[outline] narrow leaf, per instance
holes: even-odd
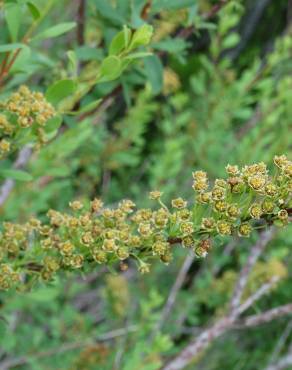
[[[150,52],[138,52],[136,53],[132,53],[125,57],[125,59],[130,59],[130,60],[134,59],[138,59],[151,56],[154,55]]]
[[[13,43],[9,44],[6,44],[0,45],[0,53],[8,52],[11,51],[16,50],[21,48],[25,48],[26,46],[25,44],[17,43]]]
[[[26,172],[21,170],[7,169],[5,170],[1,170],[0,175],[1,176],[5,178],[10,178],[15,180],[24,181],[32,181],[33,179],[32,175]]]
[[[57,37],[69,31],[75,27],[77,23],[73,22],[65,22],[49,28],[39,34],[34,37],[34,40],[38,40],[50,38]]]
[[[77,115],[89,112],[93,110],[99,106],[102,101],[102,99],[99,99],[97,100],[85,105],[86,106],[81,107],[81,109],[77,111],[68,112],[67,114],[73,115]]]
[[[32,16],[35,20],[39,19],[41,14],[39,10],[35,4],[31,2],[27,2],[27,6]]]
[[[10,3],[6,3],[8,4],[5,4],[5,18],[9,31],[11,38],[11,39],[14,43],[17,40],[19,28],[21,24],[21,20],[22,16],[21,7],[19,4]]]
[[[151,55],[153,56],[144,59],[145,70],[146,72],[147,77],[150,82],[152,88],[153,94],[157,94],[162,90],[163,82],[163,68],[162,64],[160,60],[156,55]]]

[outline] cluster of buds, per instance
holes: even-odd
[[[135,203],[129,200],[122,200],[116,208],[105,208],[101,199],[94,199],[89,205],[76,200],[69,203],[70,212],[64,213],[53,210],[48,211],[48,222],[44,223],[34,218],[22,225],[7,223],[3,223],[3,230],[0,236],[0,288],[7,289],[14,285],[22,287],[23,283],[18,277],[25,273],[25,281],[36,277],[45,280],[53,279],[58,272],[64,270],[87,270],[92,266],[99,264],[111,265],[118,262],[124,271],[127,267],[128,259],[131,258],[137,262],[139,270],[143,273],[150,272],[151,262],[156,259],[167,265],[172,260],[173,244],[180,244],[185,248],[192,248],[198,257],[206,257],[218,236],[225,238],[235,234],[241,237],[249,237],[254,227],[266,227],[272,224],[283,226],[288,224],[291,211],[292,175],[290,161],[284,156],[276,156],[274,160],[277,170],[274,176],[270,176],[264,163],[253,164],[240,169],[236,166],[227,165],[226,169],[227,175],[226,179],[209,180],[205,171],[193,172],[195,196],[195,202],[188,202],[180,197],[172,200],[169,208],[161,200],[162,195],[161,191],[152,191],[148,197],[155,202],[153,209],[147,208],[137,209]]]
[[[15,286],[21,281],[19,273],[15,272],[11,267],[9,264],[3,264],[5,263],[1,264],[0,265],[0,289],[2,290],[6,290],[14,286]]]
[[[51,104],[47,102],[44,96],[41,92],[31,92],[28,87],[22,86],[5,101],[0,103],[0,131],[2,139],[0,142],[0,155],[3,156],[8,153],[11,147],[11,141],[16,140],[22,135],[24,129],[29,129],[35,140],[41,145],[44,141],[44,128],[48,120],[55,116],[56,112]]]

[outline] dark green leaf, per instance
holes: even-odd
[[[39,19],[41,14],[39,10],[35,4],[31,2],[27,2],[27,5],[30,12],[32,16],[35,20]]]

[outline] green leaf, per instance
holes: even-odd
[[[104,57],[103,51],[94,47],[84,46],[86,45],[82,46],[77,48],[75,48],[75,52],[78,59],[80,61],[96,60],[101,61]]]
[[[61,115],[57,115],[53,117],[46,122],[45,129],[46,133],[49,133],[57,130],[60,126],[62,122],[62,117]]]
[[[225,49],[228,49],[233,47],[237,45],[240,40],[240,35],[234,32],[228,35],[224,39],[222,43],[222,47]]]
[[[24,71],[31,67],[30,65],[31,51],[30,47],[26,46],[28,45],[23,45],[23,47],[20,51],[17,57],[17,58],[10,69],[10,72],[23,71]]]
[[[47,302],[51,301],[56,298],[59,294],[59,291],[54,287],[47,287],[45,288],[41,288],[33,292],[28,293],[27,296],[30,299],[37,302]]]
[[[21,24],[21,20],[22,16],[21,7],[19,4],[11,3],[7,3],[4,8],[5,12],[5,18],[9,31],[11,38],[11,39],[14,43],[17,40],[19,28]]]
[[[46,170],[45,170],[44,174],[47,176],[58,177],[66,177],[70,175],[70,169],[68,166],[64,165],[65,166],[58,165],[58,167],[50,167]]]
[[[39,19],[41,15],[40,11],[39,10],[35,4],[31,2],[27,2],[27,6],[31,14],[34,19],[35,20]]]
[[[153,34],[153,28],[151,25],[145,24],[144,24],[136,30],[132,38],[129,48],[131,50],[140,46],[145,46],[149,44]]]
[[[130,60],[134,59],[138,59],[151,56],[154,54],[150,52],[138,52],[136,53],[132,53],[126,56],[125,59],[130,59]]]
[[[175,9],[179,9],[192,6],[196,3],[194,0],[154,0],[153,3],[152,7],[152,11],[156,13],[157,12],[162,10]]]
[[[56,82],[50,86],[49,87],[45,95],[47,100],[52,104],[56,106],[59,103],[65,98],[72,94],[73,94],[77,87],[76,82],[71,79],[65,79]]]
[[[147,58],[145,58],[144,62],[146,74],[149,81],[151,85],[153,94],[157,94],[161,92],[163,84],[163,67],[161,62],[159,58],[155,55],[152,56]]]
[[[119,26],[126,23],[127,19],[124,18],[120,12],[116,11],[116,9],[112,6],[110,1],[106,0],[93,0],[96,4],[96,9],[99,14],[104,18],[108,20],[112,23]]]
[[[68,112],[67,114],[74,115],[78,115],[84,113],[89,112],[93,110],[99,106],[102,101],[102,99],[99,99],[97,100],[85,105],[86,106],[81,107],[81,109],[77,111]]]
[[[73,75],[75,76],[77,75],[78,63],[77,57],[75,51],[71,50],[70,49],[67,53],[67,56],[69,60],[69,67]]]
[[[154,49],[158,50],[162,50],[167,52],[170,53],[180,53],[182,52],[188,47],[189,43],[182,39],[183,38],[171,38],[165,39],[151,45]]]
[[[0,45],[0,53],[2,53],[16,50],[18,49],[28,47],[24,44],[18,43],[12,43],[10,44],[6,44]]]
[[[36,40],[40,40],[50,38],[57,37],[69,31],[75,27],[77,23],[73,22],[65,22],[49,28],[37,35],[32,39]]]
[[[119,57],[115,56],[111,55],[113,56],[109,56],[103,60],[103,61],[100,68],[100,72],[102,77],[101,81],[109,81],[118,78],[121,73],[122,69],[122,65],[121,60]]]
[[[118,55],[122,50],[127,48],[128,46],[131,35],[131,30],[127,27],[125,26],[123,30],[115,35],[111,42],[109,49],[109,54],[112,55]]]
[[[26,172],[21,170],[7,169],[5,170],[1,170],[0,172],[0,176],[4,177],[5,178],[10,178],[15,180],[24,181],[32,181],[33,179],[33,178],[30,174]]]

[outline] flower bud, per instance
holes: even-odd
[[[260,218],[262,215],[262,206],[258,203],[254,203],[250,206],[249,210],[250,216],[255,219],[260,219]]]
[[[240,224],[238,228],[238,235],[242,237],[249,237],[252,230],[252,229],[251,225],[247,222],[243,222],[245,223]]]
[[[232,231],[232,227],[231,224],[226,221],[225,221],[221,220],[223,221],[218,221],[216,227],[217,225],[217,230],[220,235],[231,235]]]
[[[181,198],[175,198],[177,199],[173,199],[171,202],[173,208],[181,209],[186,207],[187,205],[187,201],[186,201]]]

